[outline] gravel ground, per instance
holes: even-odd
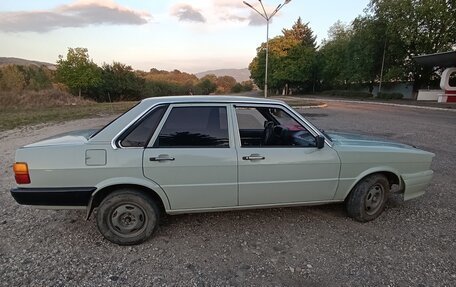
[[[327,130],[359,132],[410,144],[436,153],[433,165],[435,176],[425,196],[405,203],[398,196],[391,196],[385,213],[375,221],[362,224],[347,218],[343,206],[338,204],[315,207],[304,207],[204,214],[179,215],[166,218],[153,238],[141,245],[130,247],[121,247],[108,242],[98,233],[94,217],[86,223],[83,211],[55,211],[37,210],[16,204],[7,190],[14,185],[11,170],[15,148],[22,145],[64,131],[98,126],[111,119],[81,120],[57,125],[28,128],[0,133],[0,286],[456,286],[456,224],[455,219],[456,193],[456,113],[364,104],[353,104],[330,102],[327,108],[301,110],[312,122]]]

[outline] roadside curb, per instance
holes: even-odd
[[[325,103],[324,104],[314,105],[289,105],[292,107],[296,109],[304,109],[321,108],[325,108],[329,105]]]
[[[319,101],[334,102],[344,102],[348,103],[367,104],[373,104],[389,106],[403,107],[408,108],[412,108],[430,110],[447,111],[452,112],[456,112],[456,109],[451,109],[435,107],[421,106],[414,105],[410,105],[391,103],[365,101],[345,100],[335,99],[315,98],[314,99]]]

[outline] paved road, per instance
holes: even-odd
[[[0,286],[72,286],[76,285],[151,286],[385,286],[456,286],[456,224],[455,217],[456,195],[456,113],[364,104],[352,104],[331,102],[327,108],[300,110],[314,123],[327,130],[365,133],[413,145],[437,153],[433,165],[435,176],[424,197],[405,203],[395,196],[391,197],[385,213],[373,222],[361,224],[347,218],[342,205],[336,205],[204,214],[183,215],[170,217],[164,222],[154,238],[139,246],[121,247],[106,242],[97,231],[95,221],[84,222],[82,211],[41,211],[17,206],[5,190],[12,185],[10,174],[0,180]],[[21,141],[16,132],[2,137],[2,142]],[[11,164],[11,151],[3,151],[0,157]],[[84,122],[84,126],[99,125],[100,119]],[[62,130],[77,126],[79,121],[67,126],[62,124]],[[34,131],[35,136],[47,131],[43,130]]]

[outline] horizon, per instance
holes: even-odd
[[[147,71],[153,68],[170,71],[175,69],[192,74],[213,70],[226,69],[246,69],[256,54],[256,48],[266,40],[266,21],[262,19],[240,1],[223,0],[177,1],[154,1],[150,3],[143,1],[82,0],[70,1],[58,0],[36,1],[27,0],[2,3],[0,10],[0,35],[6,44],[0,47],[0,56],[18,58],[55,64],[59,55],[66,56],[68,48],[82,47],[87,48],[91,59],[98,65],[115,61],[131,66],[133,69]],[[353,0],[349,4],[323,0],[316,3],[310,0],[300,1],[295,0],[283,7],[270,23],[269,39],[281,34],[282,28],[290,28],[299,17],[310,26],[317,38],[318,45],[326,38],[329,27],[339,20],[345,23],[349,23],[364,12],[369,0]],[[284,1],[269,0],[265,3],[268,10]],[[257,0],[249,0],[249,4],[258,4]],[[321,6],[326,8],[323,14]]]
[[[178,70],[180,69],[162,70],[163,71],[172,72],[173,70],[177,70],[181,72],[197,75],[197,74],[201,74],[211,72],[219,72],[225,70],[231,71],[236,70],[248,70],[248,67],[244,68],[227,68],[213,69],[201,71],[193,72],[189,72]],[[0,56],[0,60],[3,59],[11,59],[25,61],[32,63],[40,63],[46,65],[50,65],[55,66],[59,65],[56,63],[52,63],[44,61],[42,61],[34,59],[29,59],[14,57],[4,57]],[[149,72],[152,68],[148,70],[137,69],[132,68],[136,71],[145,72]],[[0,66],[2,65],[6,65],[11,64],[9,63],[1,63],[0,61]],[[112,62],[110,63],[105,63],[108,64],[112,64]],[[124,64],[126,63],[121,63]]]

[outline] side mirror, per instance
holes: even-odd
[[[316,138],[316,146],[318,149],[322,149],[324,147],[325,143],[325,138],[320,135],[317,135]]]

